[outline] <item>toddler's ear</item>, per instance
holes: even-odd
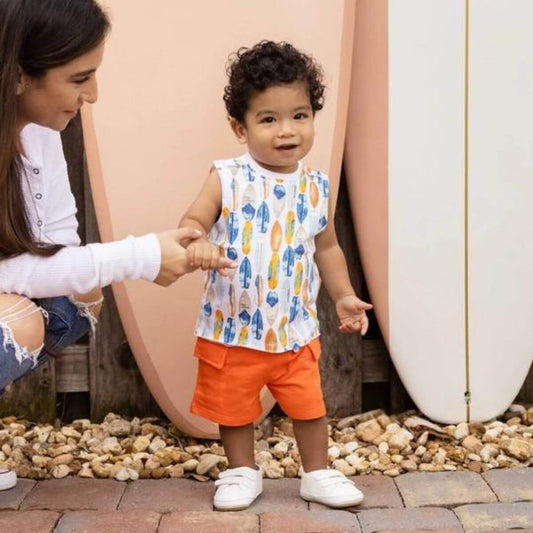
[[[229,122],[231,128],[235,135],[237,139],[241,144],[245,144],[247,141],[247,134],[245,126],[240,122],[236,119],[232,117],[228,117]]]

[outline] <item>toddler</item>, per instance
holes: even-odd
[[[254,461],[254,421],[261,415],[260,390],[266,385],[286,414],[291,417],[303,467],[300,494],[303,499],[335,507],[357,505],[364,496],[341,472],[327,469],[328,432],[318,364],[320,350],[316,300],[321,279],[335,304],[342,332],[367,332],[368,321],[365,311],[373,307],[357,298],[351,286],[345,260],[336,238],[327,175],[304,165],[302,161],[314,145],[314,114],[322,108],[324,88],[322,71],[312,58],[287,43],[263,41],[253,47],[239,49],[230,63],[224,97],[231,127],[238,141],[247,147],[247,153],[239,157],[215,161],[200,194],[187,211],[179,226],[198,228],[205,235],[188,246],[187,255],[191,265],[208,270],[196,332],[199,369],[191,412],[218,423],[229,466],[216,482],[215,509],[236,510],[247,508],[262,491],[262,473]],[[216,269],[220,253],[237,262],[237,269]]]

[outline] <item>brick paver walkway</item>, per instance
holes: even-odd
[[[440,533],[463,532],[467,533],[512,532],[533,533],[533,468],[516,470],[496,470],[482,475],[471,472],[413,473],[392,479],[382,476],[368,476],[352,478],[365,494],[365,501],[361,506],[342,510],[332,510],[318,504],[308,504],[298,497],[299,479],[265,480],[264,492],[253,506],[244,512],[226,513],[214,512],[212,506],[213,484],[180,479],[147,480],[125,483],[109,480],[92,480],[72,478],[36,482],[22,479],[14,490],[0,492],[0,533],[205,533],[316,533],[351,532],[358,533],[427,532]]]

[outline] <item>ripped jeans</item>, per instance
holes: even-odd
[[[71,297],[54,297],[32,300],[39,307],[36,309],[26,300],[22,300],[0,313],[0,395],[4,393],[6,386],[18,380],[46,361],[49,354],[55,354],[84,336],[95,326],[97,319],[91,313],[91,307],[98,304],[102,301],[87,303],[77,302]],[[10,324],[26,317],[35,312],[40,312],[45,320],[45,335],[43,345],[35,350],[31,351],[17,344],[13,337]]]

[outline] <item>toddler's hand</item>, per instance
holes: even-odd
[[[236,263],[224,257],[221,253],[219,247],[209,242],[203,240],[201,241],[195,241],[190,243],[186,250],[187,261],[191,268],[200,268],[203,270],[210,270],[215,269],[222,275],[227,275],[227,270],[236,267]]]
[[[351,295],[340,298],[336,303],[336,308],[337,314],[341,323],[339,330],[344,333],[360,331],[363,336],[368,331],[368,318],[365,311],[372,309],[372,305],[361,300],[354,295]]]

